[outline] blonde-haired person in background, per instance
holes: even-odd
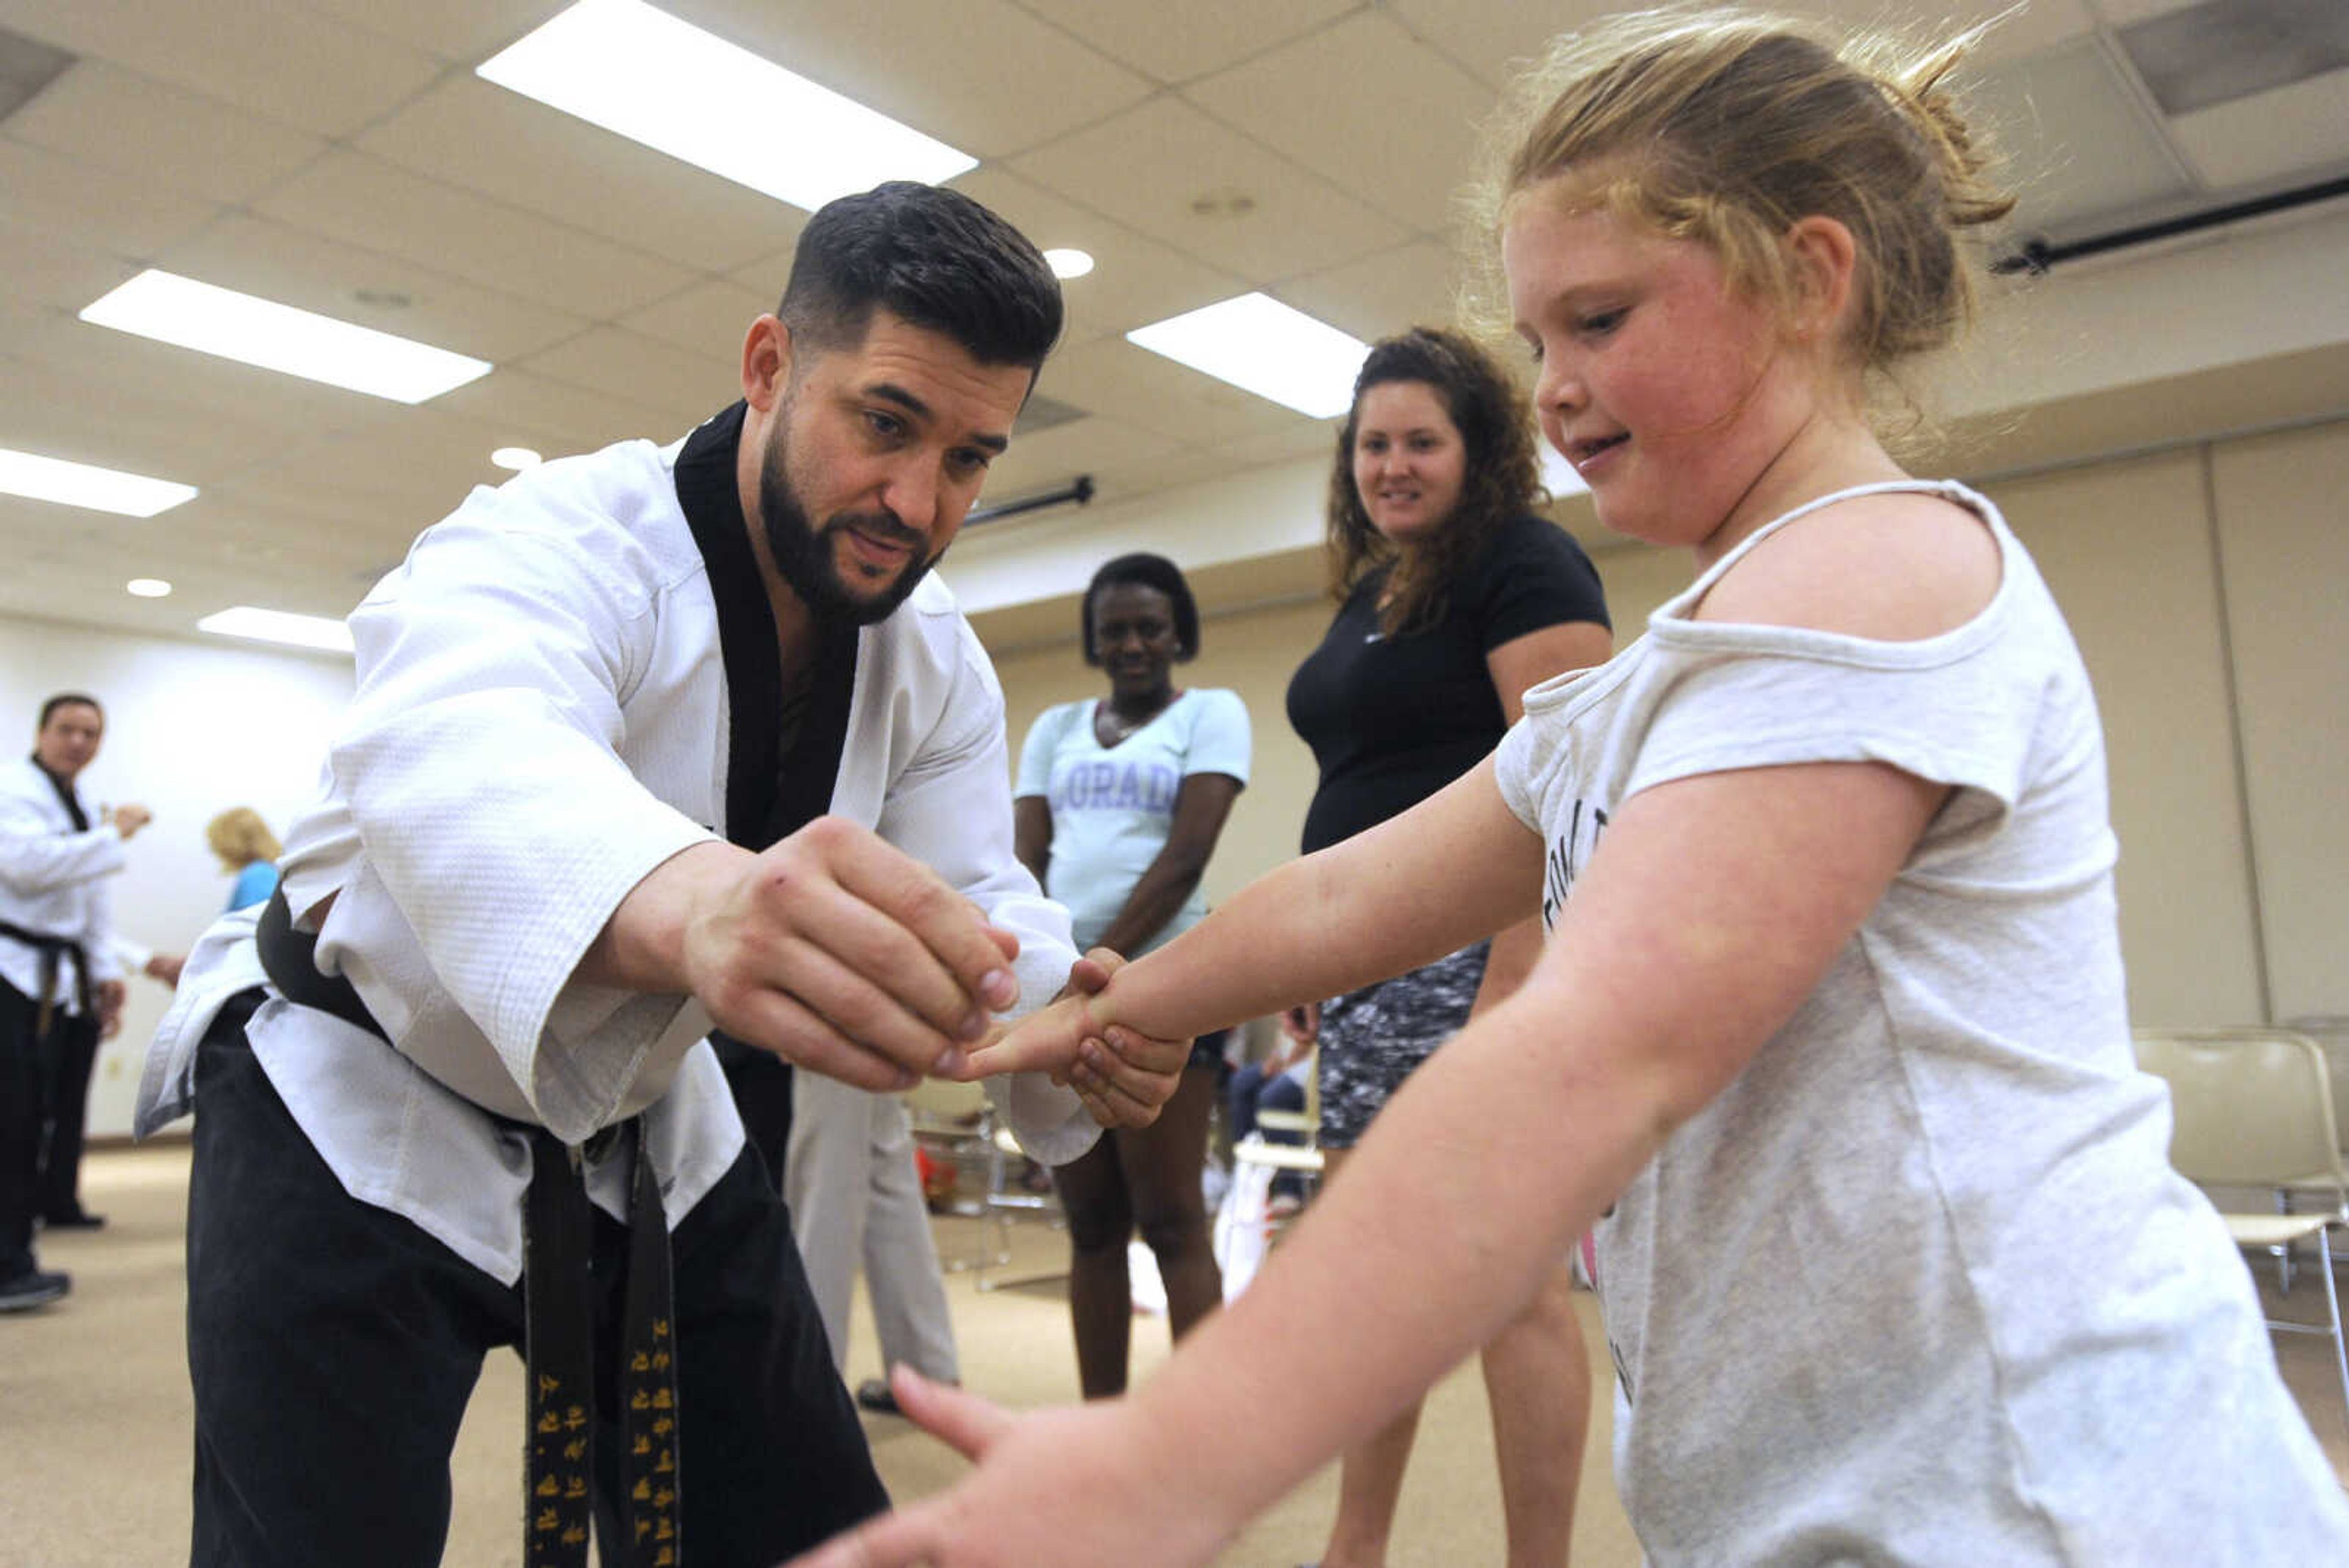
[[[205,826],[206,841],[224,869],[235,877],[225,909],[231,912],[265,902],[274,890],[279,878],[275,862],[284,850],[264,818],[254,808],[240,806],[219,813]]]
[[[1954,483],[1910,479],[1866,421],[1868,377],[1949,338],[1967,303],[1957,231],[2004,212],[1950,99],[1955,47],[1891,67],[1770,17],[1679,11],[1619,18],[1560,44],[1499,186],[1499,237],[1514,321],[1540,363],[1537,410],[1613,530],[1690,552],[1697,578],[1607,666],[1537,688],[1494,759],[1396,821],[1270,874],[1093,998],[1031,1018],[990,1055],[1008,1064],[1068,1064],[1084,1083],[1105,1034],[1203,1030],[1398,971],[1539,910],[1550,937],[1530,978],[1418,1072],[1248,1292],[1126,1402],[1012,1419],[963,1393],[898,1379],[908,1414],[985,1461],[963,1485],[803,1561],[823,1566],[1205,1563],[1244,1521],[1409,1400],[1517,1310],[1582,1228],[1598,1225],[1598,1283],[1618,1374],[1617,1480],[1651,1563],[2293,1564],[2349,1562],[2349,1503],[2278,1374],[2250,1280],[2209,1203],[2168,1168],[2166,1092],[2135,1067],[2126,1011],[2100,726],[2081,658],[2034,564],[1987,500]]]

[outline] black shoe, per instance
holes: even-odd
[[[45,1215],[42,1220],[44,1227],[50,1230],[95,1230],[103,1228],[106,1223],[106,1216],[78,1209]]]
[[[859,1407],[867,1411],[892,1416],[902,1416],[902,1411],[887,1382],[878,1377],[863,1381],[854,1391],[854,1400]]]
[[[62,1272],[43,1272],[37,1269],[30,1269],[0,1283],[0,1312],[15,1312],[36,1308],[63,1297],[70,1291],[70,1277]]]

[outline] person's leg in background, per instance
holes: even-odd
[[[1222,1303],[1222,1280],[1214,1253],[1202,1183],[1207,1137],[1217,1095],[1223,1037],[1218,1033],[1198,1041],[1174,1096],[1163,1106],[1158,1119],[1145,1128],[1120,1130],[1117,1147],[1136,1227],[1154,1255],[1166,1293],[1171,1334],[1177,1340]]]
[[[828,1339],[834,1366],[844,1374],[854,1281],[871,1214],[871,1148],[874,1096],[817,1073],[794,1074],[790,1134],[781,1168],[782,1191],[802,1265]]]
[[[1088,1399],[1115,1397],[1126,1389],[1133,1305],[1126,1251],[1134,1223],[1118,1146],[1133,1129],[1105,1130],[1092,1148],[1074,1162],[1056,1168],[1052,1174],[1069,1225],[1071,1253],[1070,1303],[1082,1394]]]
[[[87,1014],[53,1015],[46,1045],[47,1084],[45,1115],[47,1132],[41,1169],[40,1208],[45,1224],[54,1228],[93,1228],[103,1223],[103,1217],[88,1213],[79,1201],[78,1182],[86,1137],[88,1091],[99,1043],[99,1021]]]
[[[33,1244],[34,1224],[39,1205],[39,1151],[42,1127],[45,1076],[36,1033],[37,1003],[4,981],[0,981],[0,1304],[12,1311],[40,1305],[65,1293],[70,1282],[62,1273],[46,1273],[38,1269]]]
[[[885,1368],[905,1362],[933,1382],[959,1383],[959,1368],[943,1274],[914,1158],[913,1142],[905,1111],[894,1096],[874,1096],[870,1117],[870,1199],[863,1248],[864,1268]],[[894,1400],[875,1401],[860,1386],[857,1398],[867,1407],[894,1408]]]
[[[1509,1568],[1557,1568],[1568,1561],[1588,1428],[1591,1386],[1584,1340],[1574,1311],[1572,1272],[1562,1262],[1524,1309],[1480,1353],[1502,1487]]]

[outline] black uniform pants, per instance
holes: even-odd
[[[40,1168],[39,1210],[47,1219],[62,1220],[80,1214],[78,1182],[87,1133],[88,1092],[100,1041],[99,1021],[85,1014],[67,1014],[61,1009],[53,1012],[42,1054],[46,1078],[44,1116],[46,1134]]]
[[[35,1220],[39,1210],[39,1167],[41,1137],[45,1113],[45,1072],[36,1033],[37,1003],[5,981],[0,981],[0,1281],[16,1278],[35,1267],[32,1241]]]
[[[197,1056],[195,1144],[188,1231],[189,1353],[197,1410],[192,1563],[199,1568],[422,1568],[440,1562],[449,1524],[450,1449],[486,1353],[523,1341],[523,1292],[492,1280],[404,1218],[350,1198],[288,1114],[244,1038],[258,991],[233,1001],[206,1035]],[[835,1371],[783,1210],[748,1149],[672,1235],[679,1371],[681,1562],[689,1568],[765,1568],[888,1506],[852,1403]],[[592,1294],[598,1354],[597,1485],[609,1493],[620,1437],[614,1397],[626,1229],[595,1212]],[[518,1549],[523,1511],[517,1480],[514,1518]]]

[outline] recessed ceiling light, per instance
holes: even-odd
[[[201,618],[197,624],[200,630],[230,637],[349,653],[355,649],[348,627],[342,620],[247,606],[237,606]]]
[[[190,485],[17,451],[0,449],[0,493],[140,518],[150,517],[194,497],[199,492]]]
[[[937,183],[978,166],[978,160],[638,0],[581,0],[477,67],[481,77],[740,184],[808,210],[895,178]]]
[[[543,461],[542,455],[534,450],[518,446],[505,446],[494,450],[491,454],[491,462],[496,466],[518,472],[538,466]]]
[[[172,585],[165,580],[149,577],[136,577],[125,582],[125,591],[133,596],[147,598],[158,598],[169,596],[172,590]]]
[[[1350,407],[1353,379],[1368,352],[1368,346],[1336,328],[1259,293],[1250,293],[1130,331],[1129,341],[1317,419],[1342,414]]]
[[[1540,457],[1540,482],[1554,500],[1587,492],[1588,488],[1569,462],[1540,434],[1536,432],[1537,449]]]
[[[81,320],[277,371],[404,403],[417,404],[489,373],[492,364],[405,338],[157,269],[150,268],[80,311]]]
[[[1083,276],[1091,273],[1095,265],[1094,259],[1090,254],[1081,249],[1061,247],[1046,250],[1041,254],[1056,278],[1067,280]]]

